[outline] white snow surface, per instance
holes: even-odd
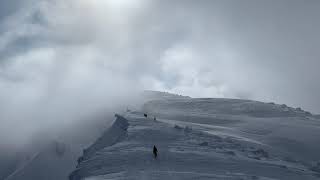
[[[271,103],[263,103],[254,101],[227,99],[195,99],[186,97],[181,98],[157,100],[146,103],[143,109],[139,111],[129,111],[121,115],[117,115],[114,123],[98,140],[85,150],[83,156],[79,158],[77,168],[70,175],[70,180],[95,180],[118,179],[143,180],[162,179],[227,179],[272,180],[277,179],[300,180],[307,180],[320,179],[320,140],[320,121],[308,113],[298,108],[297,109]],[[157,159],[153,158],[152,149],[155,144],[158,149],[159,155]],[[145,113],[149,114],[147,118],[143,117]]]

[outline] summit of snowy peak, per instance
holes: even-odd
[[[278,117],[270,116],[258,117],[248,117],[246,108],[238,110],[239,106],[275,106],[281,108],[281,105],[263,103],[254,101],[230,99],[190,99],[169,99],[150,101],[145,106],[149,108],[148,116],[143,116],[145,111],[138,113],[127,112],[125,116],[117,115],[113,125],[94,143],[84,151],[83,155],[80,159],[77,167],[70,176],[70,180],[140,179],[251,179],[290,179],[297,180],[304,179],[317,180],[319,175],[318,169],[320,145],[315,145],[320,134],[318,130],[320,122],[312,120],[304,121],[302,117],[281,115],[281,122]],[[153,146],[157,148],[157,157],[153,156]],[[297,130],[304,132],[297,136]],[[231,112],[237,115],[224,115]]]

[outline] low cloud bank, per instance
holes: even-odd
[[[317,20],[319,2],[302,3],[296,2],[288,4],[279,1],[276,5],[267,2],[261,3],[250,1],[235,2],[223,1],[205,1],[201,2],[187,1],[153,1],[139,0],[135,1],[121,0],[73,0],[67,1],[59,0],[23,1],[10,1],[10,11],[1,11],[0,20],[0,144],[20,144],[40,130],[55,129],[70,125],[98,112],[136,101],[131,96],[144,89],[151,89],[198,97],[224,97],[252,99],[285,103],[291,106],[301,106],[308,111],[319,112],[319,71],[318,50],[320,39],[316,35],[320,30],[320,25]],[[8,1],[0,2],[0,7],[6,7]]]

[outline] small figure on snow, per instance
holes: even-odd
[[[156,160],[158,152],[158,151],[155,145],[154,144],[153,151],[154,157]]]
[[[145,113],[144,112],[144,116],[146,119],[148,115]]]
[[[154,121],[156,121],[156,117],[154,115]]]

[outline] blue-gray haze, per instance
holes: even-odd
[[[110,107],[116,102],[125,101],[131,92],[146,89],[165,91],[196,97],[219,97],[252,99],[286,104],[320,114],[320,20],[320,1],[316,0],[203,0],[196,1],[186,0],[63,0],[0,0],[0,142],[14,137],[18,139],[25,138],[39,129],[59,127],[97,110]]]

